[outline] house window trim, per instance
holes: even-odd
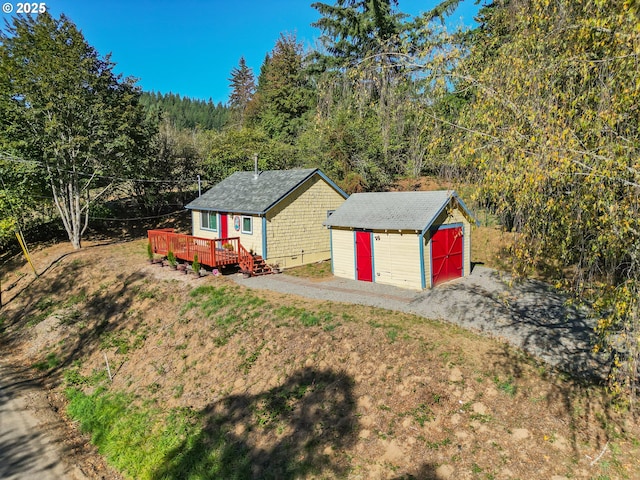
[[[252,235],[253,233],[253,217],[249,216],[242,216],[241,219],[241,233],[243,234]],[[250,223],[250,227],[249,230],[245,229],[245,219],[249,219]]]
[[[216,232],[218,231],[218,217],[217,212],[209,211],[200,211],[200,226],[201,230]],[[208,226],[205,228],[203,220],[206,213],[208,220]],[[215,223],[215,228],[210,228],[212,217]]]

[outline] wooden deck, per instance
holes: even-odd
[[[175,233],[173,229],[161,229],[157,230],[148,230],[148,237],[154,253],[165,256],[171,251],[177,259],[193,262],[195,253],[198,255],[198,263],[213,268],[238,264],[243,271],[250,273],[254,271],[254,262],[253,255],[241,245],[239,237],[235,237],[219,239],[210,239]]]

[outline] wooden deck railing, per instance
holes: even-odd
[[[171,229],[159,229],[157,230],[148,230],[148,237],[154,253],[165,256],[171,251],[177,259],[193,262],[195,253],[197,254],[199,263],[213,268],[226,265],[238,264],[242,270],[249,273],[253,272],[253,255],[241,245],[239,237],[234,237],[219,239],[211,239],[176,233]]]

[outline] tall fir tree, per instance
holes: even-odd
[[[352,67],[357,65],[362,59],[371,54],[381,52],[386,44],[400,33],[401,19],[405,16],[394,12],[393,7],[397,5],[397,0],[337,0],[334,5],[317,2],[310,5],[323,16],[312,25],[318,28],[323,32],[320,40],[328,54],[322,57],[323,62],[329,67]]]
[[[247,112],[256,90],[256,84],[254,75],[252,71],[247,65],[244,57],[241,57],[238,66],[231,71],[231,78],[229,78],[230,86],[232,90],[229,99],[228,104],[232,113],[234,122],[241,126],[245,124],[247,117]]]
[[[293,35],[281,35],[272,51],[266,58],[262,66],[255,98],[255,116],[259,125],[267,132],[270,137],[288,142],[294,141],[302,126],[305,114],[315,106],[315,98],[306,69],[302,46]]]

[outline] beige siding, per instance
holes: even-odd
[[[259,255],[262,255],[262,217],[245,215],[234,213],[228,213],[228,237],[239,237],[243,247]],[[242,221],[243,217],[252,217],[252,233],[242,233]],[[240,229],[235,231],[235,217],[238,217],[240,224]]]
[[[227,219],[228,225],[227,233],[229,237],[240,237],[240,241],[243,247],[258,254],[262,255],[262,218],[258,216],[253,216],[253,225],[252,234],[248,234],[242,233],[241,229],[236,231],[234,227],[234,219],[237,215],[242,223],[242,214],[228,213]],[[220,224],[216,231],[202,229],[200,211],[192,210],[192,226],[193,235],[198,237],[214,239],[220,238]],[[218,214],[218,222],[220,222],[220,217]]]
[[[423,248],[424,278],[426,288],[431,288],[431,255],[430,232],[426,232],[422,241],[418,232],[385,232],[373,231],[374,279],[376,283],[386,284],[418,290],[422,289],[422,283],[420,261],[420,241],[424,242]],[[355,279],[355,243],[353,230],[332,228],[333,250],[333,272],[335,276],[351,279]],[[464,239],[464,261],[463,270],[465,276],[470,274],[471,258],[470,254],[471,250],[471,225],[463,213],[457,209],[453,209],[444,213],[434,222],[434,226],[452,224],[462,224]]]
[[[355,279],[355,257],[354,253],[355,246],[354,231],[346,229],[332,228],[331,231],[333,252],[332,263],[334,275],[342,278]]]
[[[218,236],[218,232],[209,230],[203,230],[201,227],[201,212],[198,210],[192,210],[192,235],[197,237],[213,239],[219,238]]]
[[[387,284],[406,288],[422,290],[420,259],[420,235],[415,232],[381,232],[373,231],[374,264],[374,279],[375,283]]]
[[[269,263],[278,263],[282,268],[311,263],[330,258],[330,250],[329,231],[323,224],[327,217],[327,211],[336,209],[344,202],[344,198],[318,175],[314,175],[275,207],[267,213],[267,255]]]

